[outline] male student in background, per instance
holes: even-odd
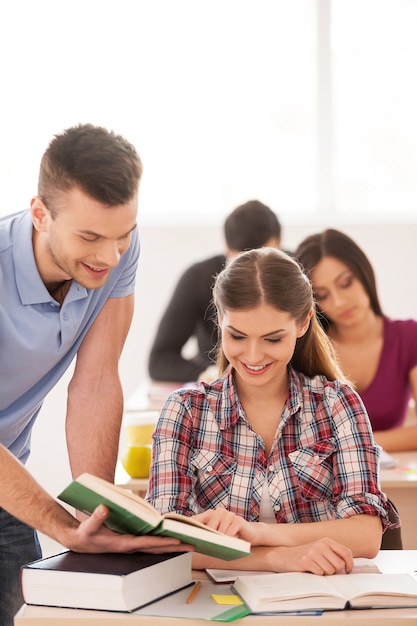
[[[211,353],[217,342],[217,334],[216,325],[213,318],[215,314],[211,303],[214,278],[224,267],[227,260],[235,256],[241,251],[268,246],[279,248],[281,244],[281,225],[277,216],[269,207],[257,200],[251,200],[235,208],[226,219],[224,225],[225,253],[204,260],[191,265],[180,278],[160,322],[149,356],[148,370],[151,378],[158,381],[187,382],[200,380],[201,376],[209,371],[213,363]],[[198,353],[192,358],[186,358],[182,352],[185,345],[192,336],[197,339]]]
[[[179,541],[154,537],[137,537],[115,534],[102,525],[108,512],[105,507],[98,507],[91,517],[80,522],[59,505],[29,474],[24,466],[30,451],[31,431],[45,397],[76,357],[76,362],[67,397],[66,434],[71,470],[74,477],[86,471],[113,482],[123,404],[118,362],[133,316],[135,276],[139,253],[137,226],[138,189],[142,171],[142,163],[134,147],[121,136],[90,124],[70,128],[53,138],[41,160],[37,195],[31,200],[30,209],[0,218],[0,626],[12,626],[14,615],[23,602],[20,590],[20,566],[41,556],[35,528],[68,548],[80,552],[125,552],[143,549],[166,551],[179,550]]]

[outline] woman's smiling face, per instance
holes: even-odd
[[[277,309],[267,304],[262,304],[254,308],[243,310],[225,310],[221,320],[222,346],[226,357],[238,376],[246,383],[254,385],[264,385],[282,375],[287,370],[287,366],[293,355],[297,338],[302,336],[309,326],[310,315],[301,327],[289,313]]]

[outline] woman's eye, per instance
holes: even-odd
[[[345,289],[350,287],[352,285],[353,281],[353,277],[351,277],[347,279],[341,284],[341,288]]]
[[[242,340],[245,338],[242,336],[232,334],[230,335],[232,339],[237,341]]]
[[[282,341],[282,338],[269,338],[265,340],[268,342],[274,344],[278,343]]]

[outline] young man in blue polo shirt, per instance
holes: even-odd
[[[118,374],[118,362],[133,316],[135,276],[139,253],[139,245],[136,221],[139,183],[142,171],[141,161],[134,147],[122,137],[104,129],[87,124],[73,127],[54,137],[41,160],[37,197],[32,198],[30,209],[2,218],[0,224],[0,626],[11,626],[14,615],[22,603],[19,572],[21,565],[41,556],[35,528],[67,547],[82,552],[128,551],[146,548],[178,549],[178,542],[154,537],[120,536],[102,525],[108,511],[102,506],[89,518],[80,523],[41,488],[23,466],[30,453],[30,433],[45,398],[76,356],[75,370],[68,388],[66,432],[71,469],[74,476],[87,471],[113,481],[123,406],[122,390]]]

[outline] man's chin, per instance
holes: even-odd
[[[86,279],[85,277],[81,278],[83,279],[75,278],[74,279],[78,284],[87,289],[91,290],[95,290],[100,288],[104,286],[104,284],[107,282],[108,276],[107,274],[105,277],[101,277],[96,279]]]

